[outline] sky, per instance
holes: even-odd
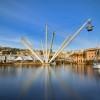
[[[94,29],[92,32],[88,32],[84,27],[83,31],[71,42],[69,46],[64,49],[67,50],[73,50],[91,48],[98,47],[100,44],[100,19],[99,21],[100,15],[100,8],[99,3],[100,5],[100,0],[0,0],[0,46],[6,46],[20,48],[26,48],[20,43],[21,37],[25,37],[30,41],[31,41],[34,48],[37,49],[41,49],[41,41],[42,39],[44,44],[45,40],[45,24],[49,25],[48,26],[48,35],[49,33],[48,39],[49,37],[48,41],[50,44],[50,40],[53,32],[57,33],[55,35],[55,36],[53,48],[56,50],[60,45],[66,37],[72,34],[89,18],[93,19],[92,20],[92,23],[94,27]]]

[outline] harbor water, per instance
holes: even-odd
[[[68,65],[50,66],[39,66],[29,65],[25,65],[19,64],[21,65],[9,65],[3,66],[5,65],[0,66],[0,100],[100,100],[100,69],[94,69],[93,70],[92,65]]]

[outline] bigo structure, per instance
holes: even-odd
[[[26,38],[22,37],[21,39],[21,43],[23,43],[23,45],[27,47],[27,50],[28,48],[31,52],[33,56],[34,55],[42,64],[51,64],[55,59],[64,49],[66,47],[79,35],[81,31],[85,28],[88,30],[86,31],[92,31],[93,30],[93,26],[91,24],[91,19],[88,19],[85,23],[84,22],[82,26],[81,24],[81,27],[74,33],[68,37],[65,38],[65,39],[61,44],[57,50],[51,58],[50,56],[53,43],[54,35],[55,34],[54,32],[51,40],[51,43],[49,49],[48,46],[48,32],[47,25],[46,25],[45,40],[45,45],[44,43],[45,47],[46,48],[43,48],[43,44],[41,41],[43,52],[43,58],[41,59],[40,55],[37,54],[32,47],[31,42],[30,44],[30,40],[29,42]]]

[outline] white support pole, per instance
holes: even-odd
[[[45,53],[46,51],[45,56],[45,62],[48,63],[48,44],[47,46],[48,42],[48,34],[47,23],[46,26],[46,33],[45,31],[46,35],[45,44],[45,50],[46,48]]]
[[[25,38],[22,38],[21,41],[32,53],[42,64],[43,62],[43,60],[35,53],[30,45]]]
[[[88,22],[92,20],[90,19],[89,19],[76,31],[68,40],[68,42],[66,39],[64,40],[65,42],[64,41],[59,49],[54,55],[49,62],[50,63],[62,52],[65,47],[69,45],[72,41],[84,28],[88,23]]]
[[[45,54],[44,50],[43,41],[41,39],[41,45],[43,53],[43,61],[45,60],[44,57],[45,59]]]

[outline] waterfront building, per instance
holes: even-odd
[[[85,52],[83,51],[78,51],[80,52],[76,52],[71,55],[72,59],[73,59],[74,63],[81,64],[85,62]]]
[[[96,58],[96,53],[97,49],[95,48],[89,48],[91,49],[87,49],[85,50],[86,60],[92,60],[90,61],[94,60],[95,56]]]
[[[66,51],[62,52],[56,57],[55,61],[61,63],[72,63],[72,62],[77,64],[90,63],[92,62],[92,64],[94,60],[98,54],[100,54],[100,48],[90,48],[88,49],[82,50]],[[0,51],[0,61],[1,63],[6,61],[7,62],[13,62],[15,58],[16,59],[18,57],[22,57],[26,58],[24,59],[29,58],[28,61],[30,60],[29,56],[32,57],[31,62],[33,59],[33,62],[39,62],[39,60],[27,49],[23,49],[7,48],[1,48]],[[34,50],[36,54],[40,56],[40,57],[43,61],[45,60],[44,55],[42,50]],[[49,56],[50,59],[54,54],[56,52],[51,52]],[[100,55],[99,55],[98,59],[100,62]],[[26,61],[25,59],[24,61]],[[99,50],[99,53],[98,52]]]
[[[100,52],[100,48],[88,48],[90,49],[86,49],[82,51],[82,50],[75,52],[73,52],[75,53],[71,55],[72,59],[73,59],[74,63],[80,64],[85,63],[93,63],[93,62],[97,55],[97,51],[99,50]],[[100,57],[97,58],[100,60]]]

